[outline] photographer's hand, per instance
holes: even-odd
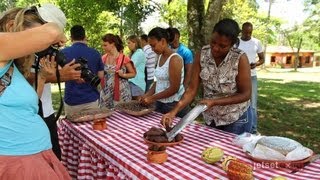
[[[51,76],[55,74],[55,66],[56,68],[55,56],[51,56],[51,58],[48,54],[48,56],[41,58],[39,64],[40,62],[40,67],[41,67],[39,72],[40,78],[44,79],[45,81],[48,76]]]
[[[72,61],[68,63],[59,70],[59,71],[62,81],[75,80],[80,80],[81,78],[81,70],[78,70],[76,69],[80,67],[80,64],[76,63],[75,64],[75,60],[72,60]]]
[[[36,90],[39,97],[41,97],[43,92],[44,86],[48,77],[53,76],[55,73],[56,62],[55,61],[55,56],[51,56],[51,58],[48,54],[48,56],[41,58],[39,63],[40,67],[41,67],[38,75],[37,88]]]
[[[56,23],[52,22],[49,22],[45,24],[42,26],[47,26],[48,29],[52,31],[53,34],[55,34],[54,38],[55,36],[56,38],[52,44],[59,44],[60,47],[65,45],[65,44],[67,41],[67,39],[63,31]]]

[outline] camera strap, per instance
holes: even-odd
[[[9,68],[5,74],[0,78],[0,96],[2,95],[6,88],[7,87],[11,84],[11,81],[14,68],[13,66],[13,62],[12,62]]]
[[[35,64],[32,66],[35,70],[35,80],[34,84],[35,82],[34,88],[37,93],[38,83],[38,75],[40,67],[39,68],[40,60],[38,56],[35,56]],[[44,118],[43,113],[43,109],[41,100],[39,97],[38,102],[38,108],[39,106],[38,115],[39,115],[43,118]]]
[[[114,84],[114,99],[115,101],[119,101],[120,99],[120,79],[118,73],[115,73]],[[122,59],[119,66],[117,66],[119,67],[115,69],[118,71],[122,69],[121,68],[123,64],[125,56],[126,55],[122,54]]]
[[[61,90],[61,80],[59,71],[58,67],[58,63],[56,66],[56,76],[59,90],[60,100],[60,106],[57,113],[55,121],[57,121],[59,118],[62,112],[63,106],[63,102]]]

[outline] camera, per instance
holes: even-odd
[[[77,68],[77,70],[81,70],[81,79],[82,77],[85,81],[86,82],[90,84],[91,86],[96,87],[98,86],[100,82],[100,78],[92,72],[89,68],[87,64],[87,60],[85,58],[81,57],[79,58],[77,58],[75,62],[80,64],[80,67]]]
[[[38,61],[43,57],[47,56],[48,54],[51,58],[51,56],[55,56],[55,59],[56,63],[62,67],[66,64],[66,59],[63,53],[61,52],[56,48],[52,46],[49,46],[48,48],[40,52],[35,53],[36,57],[37,55]]]
[[[81,65],[75,70],[81,70],[81,78],[82,78],[93,87],[97,87],[98,86],[100,82],[100,78],[92,72],[89,68],[87,64],[87,60],[85,58],[81,57],[75,60],[75,63],[79,63]],[[38,63],[41,58],[47,56],[48,54],[51,58],[51,56],[55,56],[55,59],[56,63],[62,67],[67,64],[67,63],[65,55],[56,48],[52,46],[51,46],[46,49],[40,52],[35,53],[38,59]]]

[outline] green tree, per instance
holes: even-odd
[[[206,1],[202,0],[189,0],[188,2],[187,13],[188,22],[189,42],[189,46],[193,51],[198,50],[203,46],[203,45],[208,43],[211,36],[212,29],[214,25],[215,24],[219,21],[222,10],[223,5],[226,3],[226,0],[209,0],[207,4]]]
[[[306,41],[303,42],[309,43],[307,45],[303,44],[303,46],[305,46],[311,49],[318,50],[320,50],[320,0],[307,0],[305,4],[306,10],[310,12],[310,16],[307,18],[303,24],[304,30],[305,33],[304,33]]]
[[[170,27],[174,27],[178,29],[179,29],[181,36],[180,41],[185,44],[188,44],[188,40],[187,21],[187,16],[186,18],[187,10],[187,2],[184,0],[168,0],[168,3],[164,2],[159,9],[161,17],[161,20],[168,23]]]
[[[138,34],[140,31],[140,25],[141,23],[149,13],[153,12],[152,6],[145,0],[136,0],[132,1],[126,0],[118,0],[120,1],[110,0],[103,1],[95,0],[58,0],[59,5],[65,13],[68,19],[68,23],[67,30],[71,26],[76,24],[80,24],[84,26],[87,32],[89,39],[89,45],[96,48],[100,49],[101,36],[107,32],[118,34],[122,37],[126,35],[133,34]]]

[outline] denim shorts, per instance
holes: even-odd
[[[130,87],[132,96],[141,96],[145,93],[144,90],[143,90],[138,86],[131,82],[129,82]]]
[[[215,126],[214,121],[209,126],[219,129],[224,131],[229,132],[236,134],[241,134],[245,132],[251,133],[252,124],[253,114],[252,109],[249,105],[249,108],[242,114],[238,120],[231,124],[222,126]]]

